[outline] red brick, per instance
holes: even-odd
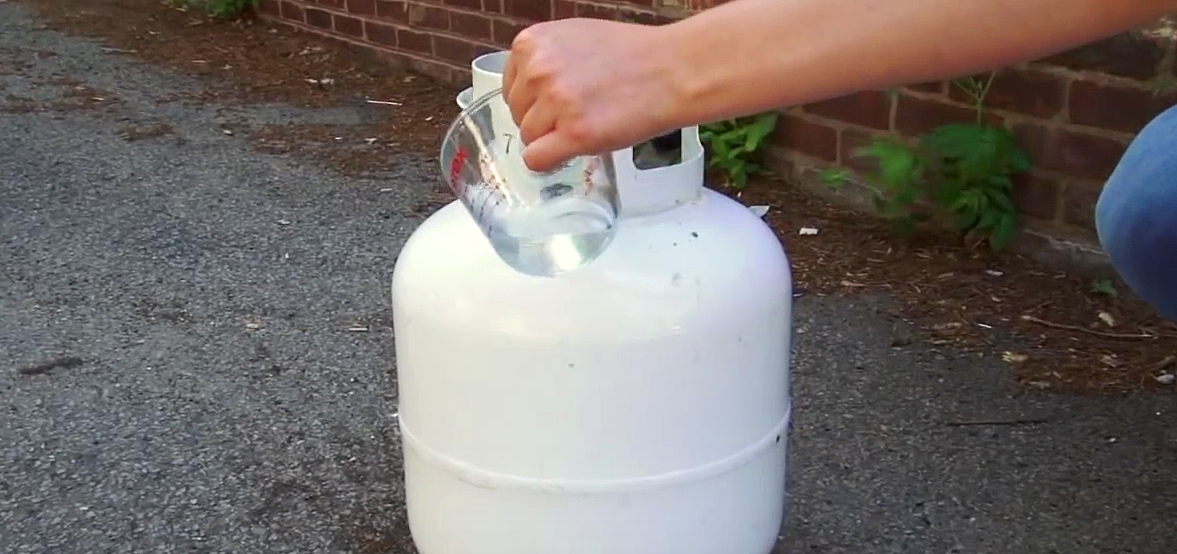
[[[1013,188],[1011,192],[1012,199],[1019,212],[1041,220],[1054,221],[1057,217],[1060,202],[1059,198],[1060,185],[1057,180],[1037,175],[1027,173],[1015,176]]]
[[[618,15],[618,20],[626,22],[635,23],[645,25],[664,25],[674,20],[652,13],[626,10],[619,10]]]
[[[517,34],[528,26],[527,25],[507,20],[495,19],[492,23],[493,42],[505,46],[510,46]]]
[[[281,17],[281,2],[278,0],[262,0],[258,5],[257,9],[260,14],[262,14],[274,17]]]
[[[578,17],[583,17],[607,20],[616,20],[618,15],[617,8],[610,6],[604,6],[592,4],[580,3],[576,3],[576,13]]]
[[[449,30],[449,14],[445,9],[417,4],[409,4],[407,11],[409,24],[414,26],[428,29],[443,30]]]
[[[397,47],[397,28],[390,26],[369,21],[364,22],[367,40],[383,45],[393,47]]]
[[[503,13],[503,0],[483,0],[484,7],[483,11],[490,13]]]
[[[890,94],[880,91],[865,91],[804,106],[804,111],[812,114],[853,124],[880,130],[888,130],[890,126],[890,115],[892,98]]]
[[[334,17],[334,27],[336,31],[342,34],[362,38],[364,31],[363,21],[357,18],[336,14]]]
[[[1089,230],[1095,231],[1094,216],[1094,209],[1103,187],[1100,183],[1075,180],[1067,183],[1063,191],[1063,202],[1062,217],[1064,222]]]
[[[473,58],[476,58],[485,54],[501,51],[500,49],[494,47],[481,44],[475,44],[474,49]],[[470,76],[467,74],[467,81],[464,83],[468,85]],[[466,63],[464,67],[470,67],[470,63]]]
[[[315,0],[315,4],[327,7],[339,9],[344,9],[346,0]]]
[[[433,49],[432,44],[431,35],[405,29],[397,29],[397,40],[398,48],[408,51],[426,54],[433,54]]]
[[[553,15],[552,19],[563,19],[576,17],[577,6],[575,2],[568,0],[553,0]]]
[[[838,162],[846,167],[866,171],[873,171],[877,169],[877,162],[871,158],[856,155],[854,150],[869,145],[875,136],[870,132],[854,128],[846,128],[841,131],[839,142],[839,151]]]
[[[415,71],[443,82],[458,84],[456,74],[462,70],[445,63],[436,62],[413,58],[404,60],[407,65]],[[468,86],[469,78],[463,80]]]
[[[484,16],[479,14],[471,14],[455,12],[450,12],[450,24],[452,32],[470,38],[487,41],[492,38],[492,30],[491,20]]]
[[[1135,133],[1160,113],[1177,103],[1177,92],[1156,92],[1137,87],[1113,85],[1084,80],[1072,82],[1070,94],[1069,114],[1071,123],[1131,133]]]
[[[1160,64],[1164,57],[1164,50],[1159,41],[1151,39],[1138,32],[1131,32],[1122,34],[1043,59],[1038,62],[1065,67],[1077,71],[1092,71],[1141,80],[1148,80],[1157,76]]]
[[[476,45],[468,41],[441,36],[434,36],[434,52],[435,56],[441,59],[459,64],[469,65],[476,55]]]
[[[394,21],[408,23],[407,3],[402,0],[377,0],[376,7],[376,12],[378,17]]]
[[[1030,155],[1036,167],[1060,172],[1070,176],[1095,180],[1104,180],[1111,174],[1125,150],[1125,142],[1061,127],[1048,127],[1038,124],[1026,123],[1015,126],[1013,130],[1020,143]]]
[[[333,28],[332,13],[317,9],[309,8],[305,10],[306,23],[314,27],[330,30]]]
[[[988,108],[1005,110],[1049,120],[1064,109],[1067,84],[1065,78],[1041,70],[1009,68],[1001,71],[995,75],[985,100],[984,105]],[[949,97],[967,104],[972,104],[976,101],[958,85],[950,84]],[[988,79],[988,75],[976,77],[983,82]]]
[[[304,21],[304,11],[302,7],[291,2],[282,2],[280,9],[282,18],[301,22]]]
[[[836,161],[838,157],[838,131],[829,126],[813,122],[791,114],[781,114],[774,135],[774,141],[777,145],[786,149],[828,161]]]
[[[482,0],[442,0],[443,5],[461,8],[474,11],[482,11],[483,9]]]
[[[528,20],[533,21],[545,21],[552,19],[552,6],[550,0],[503,0],[503,13]]]
[[[905,88],[912,91],[927,93],[944,94],[945,84],[944,82],[934,82],[932,83],[919,83],[909,84],[904,87]]]
[[[375,0],[346,0],[347,11],[354,14],[372,16],[376,14],[376,7]]]
[[[948,124],[975,122],[977,113],[971,109],[934,100],[924,99],[901,94],[898,98],[894,130],[907,135],[919,135],[930,131],[940,126]],[[998,123],[1002,119],[988,114],[985,119],[992,123]]]

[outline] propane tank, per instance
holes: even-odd
[[[614,152],[621,203],[616,235],[608,249],[589,265],[556,278],[532,277],[515,271],[499,258],[461,202],[451,202],[424,221],[403,246],[393,271],[392,294],[407,511],[412,536],[421,554],[767,554],[774,548],[784,516],[787,447],[790,416],[791,273],[782,245],[764,222],[743,205],[703,186],[703,149],[695,127],[682,129],[682,163],[648,170],[636,169],[631,148]]]

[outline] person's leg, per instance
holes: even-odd
[[[1113,266],[1133,292],[1169,320],[1177,321],[1177,105],[1160,115],[1141,130],[1128,149],[1104,187],[1096,207],[1096,225],[1099,239]]]

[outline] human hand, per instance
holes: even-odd
[[[503,96],[520,131],[520,137],[525,145],[523,157],[526,166],[537,171],[549,170],[576,156],[600,154],[627,147],[674,129],[677,100],[674,75],[683,62],[675,60],[675,52],[662,28],[594,19],[565,19],[536,24],[523,30],[514,40],[503,77]]]

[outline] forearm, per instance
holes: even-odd
[[[1013,62],[1045,56],[1112,35],[1157,18],[1177,8],[1177,0],[736,0],[663,28],[674,63],[673,86],[678,93],[674,127],[749,114],[781,106],[802,104],[853,92],[901,84],[939,80],[996,68]]]

